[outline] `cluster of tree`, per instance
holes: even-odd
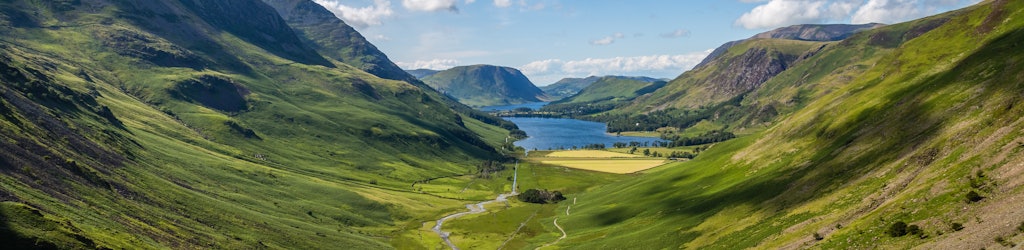
[[[502,171],[506,169],[505,165],[499,162],[493,161],[485,161],[477,166],[477,176],[480,178],[490,178],[492,174]]]
[[[701,145],[725,141],[737,137],[733,133],[722,130],[713,130],[696,137],[681,137],[677,135],[663,135],[662,139],[671,141],[667,147],[675,147],[684,146]]]
[[[651,146],[651,142],[644,142],[632,141],[628,143],[622,142],[617,142],[613,143],[613,147],[616,148],[621,148],[634,147],[632,148],[641,147],[646,147]],[[655,142],[655,147],[658,147],[659,142]]]
[[[510,130],[509,131],[509,136],[514,139],[518,140],[527,138],[528,136],[526,132],[519,129],[512,129]]]
[[[601,150],[606,148],[606,145],[602,143],[597,143],[593,144],[589,144],[582,147],[582,149]]]
[[[532,189],[527,189],[521,193],[517,196],[519,200],[525,202],[541,204],[552,203],[556,203],[566,199],[561,192],[557,191],[553,191]]]

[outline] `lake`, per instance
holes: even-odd
[[[573,119],[549,118],[504,118],[517,124],[519,128],[528,134],[529,138],[513,143],[528,150],[569,149],[574,146],[581,147],[592,144],[601,143],[610,149],[615,142],[628,143],[634,141],[645,143],[652,143],[656,141],[663,141],[658,138],[644,137],[620,136],[606,133],[607,127],[604,123],[585,121]]]

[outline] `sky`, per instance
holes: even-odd
[[[790,25],[813,23],[898,23],[973,5],[980,0],[630,0],[324,0],[314,0],[356,29],[403,69],[423,68],[441,70],[463,65],[486,64],[518,68],[538,86],[548,85],[563,78],[611,75],[642,76],[671,79],[692,68],[714,49],[725,42],[747,38],[761,32]]]

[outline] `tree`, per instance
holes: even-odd
[[[644,149],[643,154],[645,156],[650,156],[651,154],[651,153],[650,149]]]

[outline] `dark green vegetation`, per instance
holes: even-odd
[[[388,248],[402,231],[462,207],[465,199],[483,199],[501,185],[496,182],[468,188],[480,163],[504,159],[497,148],[514,125],[460,105],[413,79],[408,82],[387,79],[411,79],[350,28],[312,1],[196,0],[127,1],[89,0],[59,1],[0,1],[0,198],[0,241],[20,246],[71,248],[244,248]],[[449,183],[422,185],[413,184],[453,177]],[[451,189],[462,189],[466,197],[447,192]]]
[[[570,193],[576,204],[558,203],[559,210],[571,207],[571,212],[552,215],[569,236],[555,245],[564,248],[589,249],[643,249],[686,248],[690,249],[791,248],[841,249],[878,248],[960,249],[1013,247],[1024,240],[1019,224],[1024,221],[1020,201],[1024,196],[1024,138],[1024,106],[1020,105],[1024,86],[1024,42],[1024,1],[986,1],[972,7],[919,20],[862,31],[838,42],[816,42],[773,39],[755,39],[739,42],[713,61],[684,74],[646,98],[637,98],[630,105],[605,112],[609,115],[674,113],[701,118],[691,124],[702,131],[678,130],[680,137],[693,137],[712,130],[734,133],[739,137],[711,145],[693,160],[675,163],[577,194]],[[538,245],[555,240],[536,240]]]
[[[461,103],[472,106],[487,106],[515,104],[533,102],[539,102],[547,98],[543,92],[521,73],[517,69],[487,65],[474,65],[470,66],[461,66],[439,72],[423,78],[422,80],[435,89],[456,99]]]
[[[557,191],[553,191],[533,189],[527,189],[518,195],[517,198],[521,201],[531,203],[543,204],[548,203],[557,203],[560,201],[565,200],[565,198],[561,192]]]

